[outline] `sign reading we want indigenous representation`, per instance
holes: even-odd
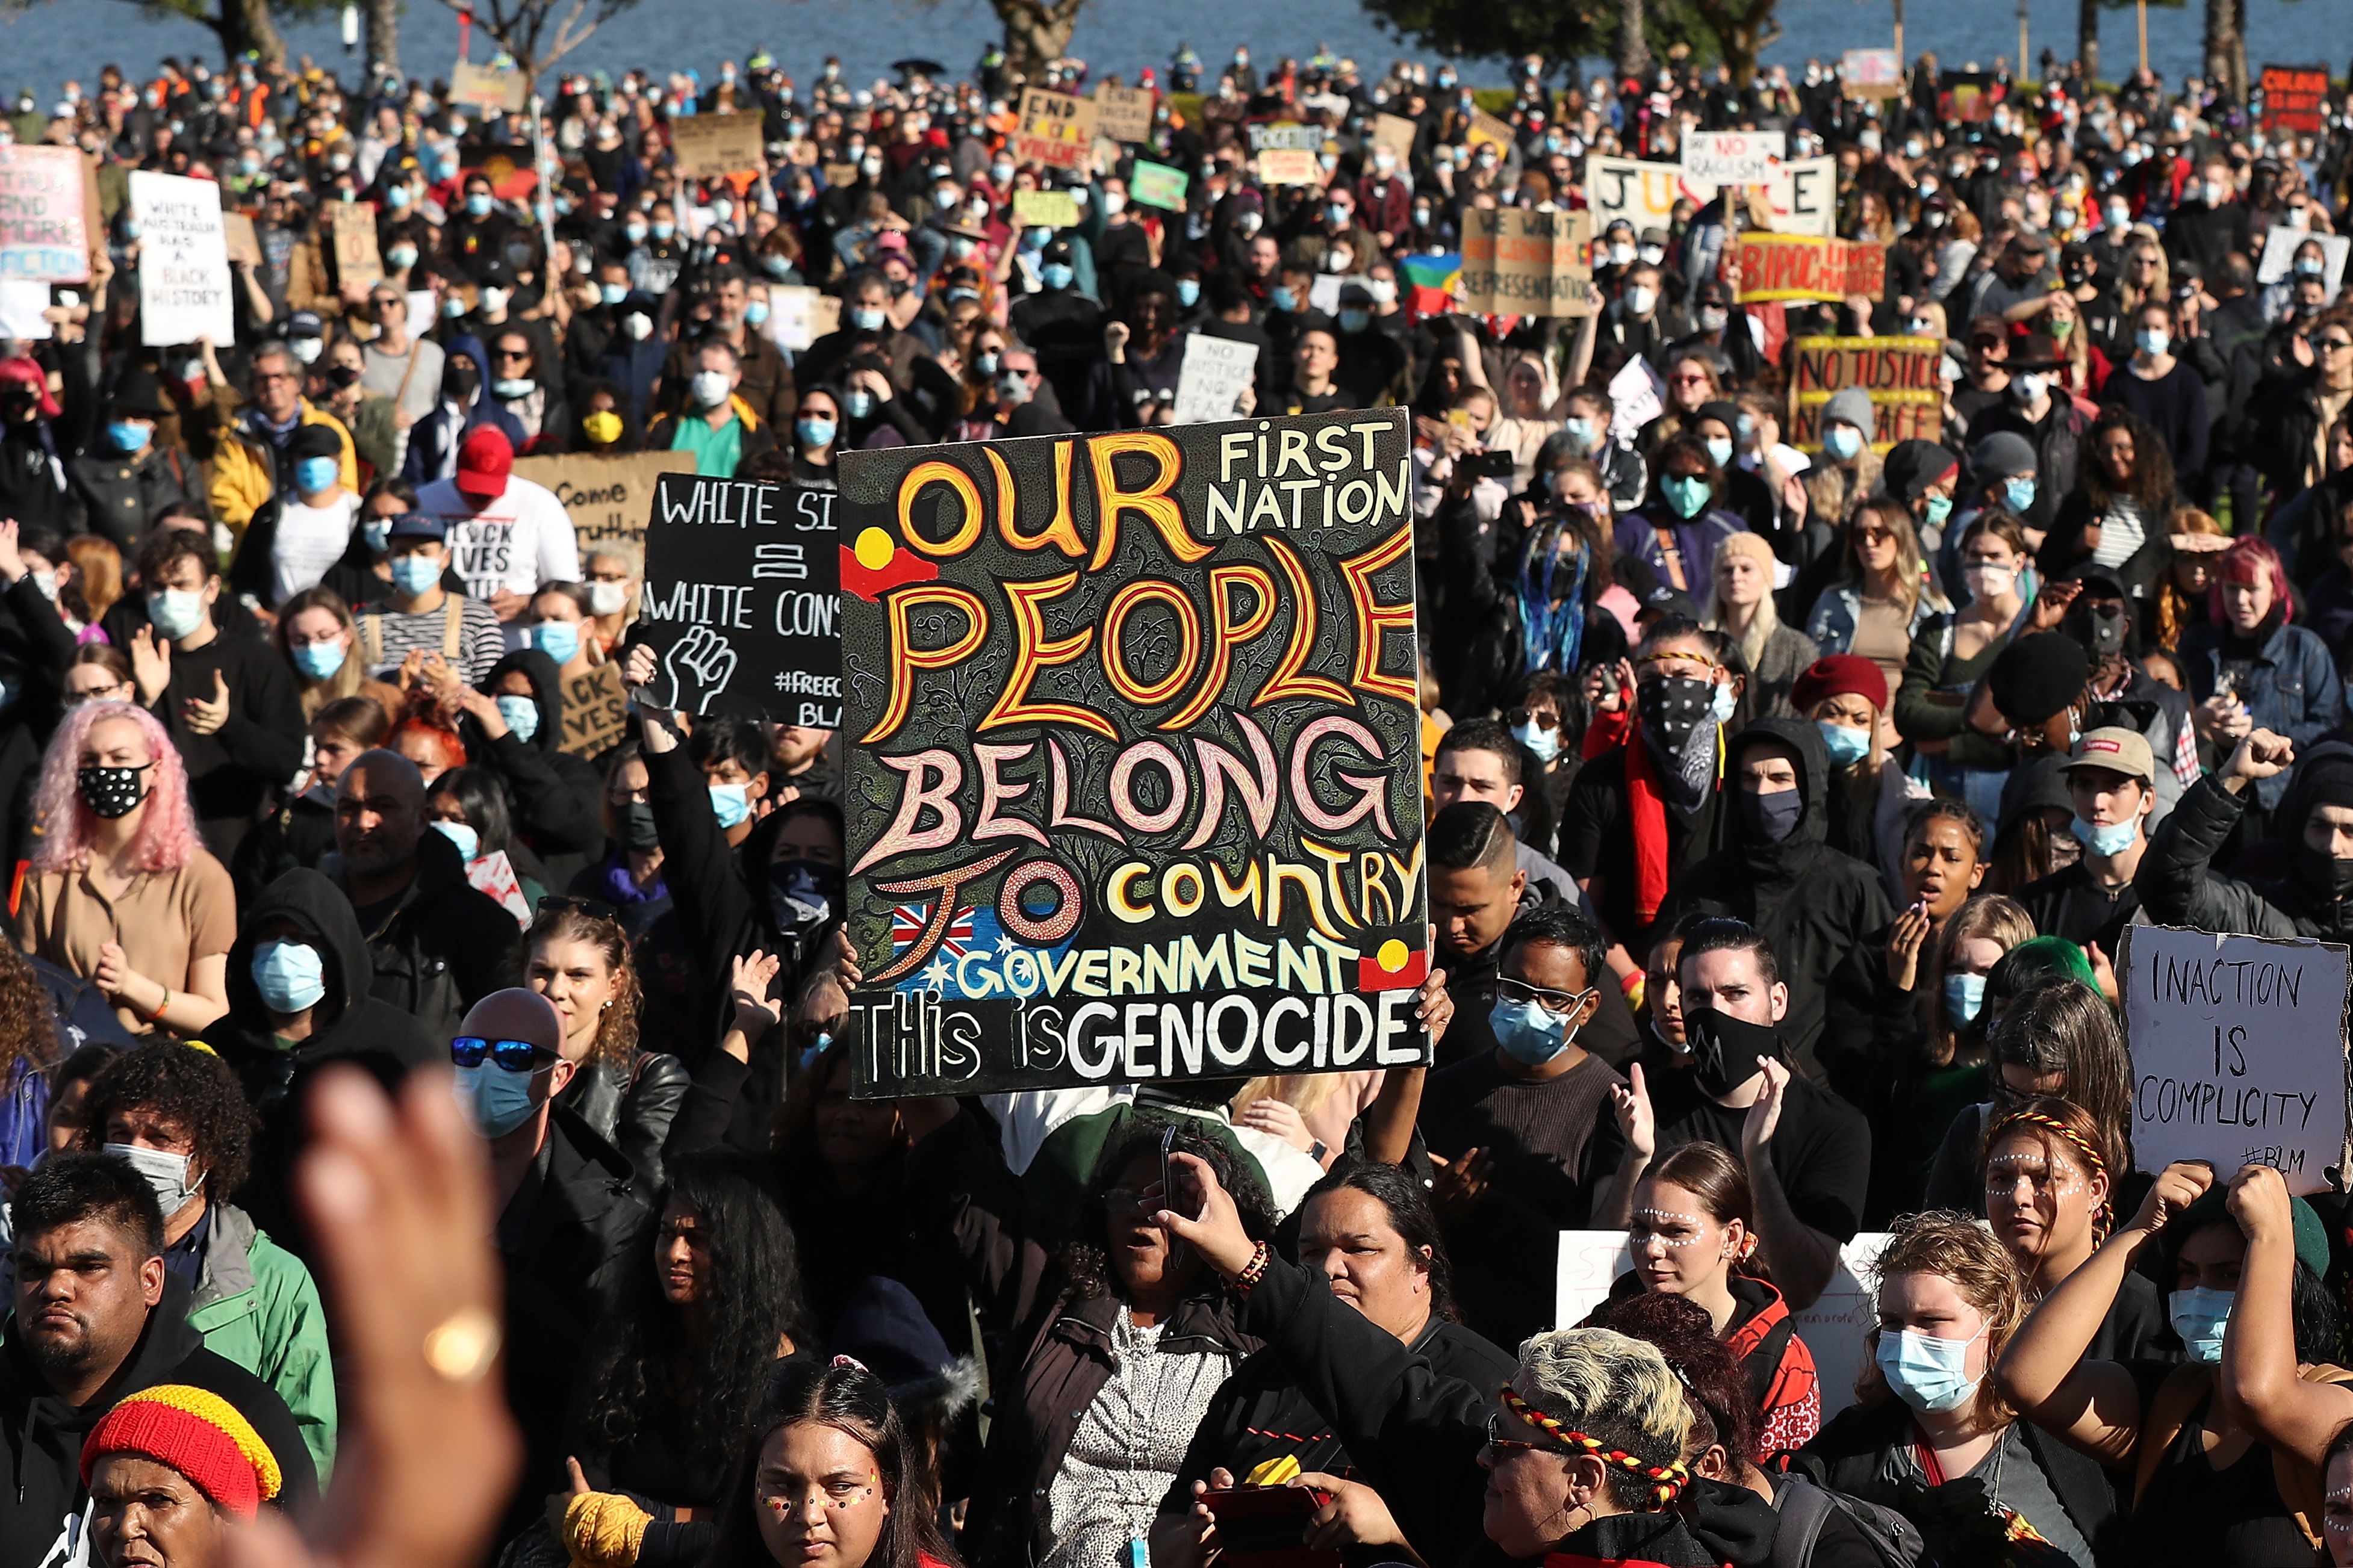
[[[886,1097],[1427,1065],[1431,1053],[1413,997],[1427,972],[1408,417],[1396,410],[844,454],[840,466],[849,932],[864,973],[849,1006],[858,1095]]]

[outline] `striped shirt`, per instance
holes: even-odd
[[[479,686],[507,650],[500,622],[485,603],[450,593],[442,606],[417,614],[403,614],[384,604],[369,605],[358,612],[359,642],[370,678],[385,679],[396,672],[408,653],[415,649],[429,655],[449,651],[451,640],[448,612],[455,605],[459,616],[452,659],[469,686]]]

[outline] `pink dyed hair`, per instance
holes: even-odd
[[[135,723],[144,737],[153,760],[140,831],[132,846],[133,861],[145,871],[169,871],[186,866],[202,849],[183,761],[161,722],[148,710],[129,701],[84,702],[69,710],[52,739],[43,761],[37,806],[45,832],[30,860],[35,873],[67,872],[81,866],[91,844],[97,818],[80,796],[77,782],[80,753],[91,730],[100,722],[121,719]]]
[[[2269,581],[2275,607],[2284,624],[2293,619],[2293,601],[2283,562],[2274,547],[2261,537],[2238,537],[2221,554],[2209,589],[2209,612],[2211,623],[2220,628],[2229,625],[2221,593],[2223,583],[2248,583]]]

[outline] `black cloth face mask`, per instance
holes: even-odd
[[[1728,1093],[1757,1075],[1762,1061],[1780,1057],[1780,1040],[1776,1027],[1746,1021],[1710,1006],[1686,1010],[1683,1016],[1686,1038],[1690,1045],[1695,1082],[1711,1098]]]
[[[152,763],[137,767],[82,766],[77,773],[78,789],[93,814],[110,821],[122,817],[137,807],[145,795],[142,774]]]
[[[1636,688],[1637,710],[1646,735],[1652,737],[1660,751],[1667,757],[1679,757],[1695,729],[1711,721],[1715,683],[1703,678],[1665,676],[1641,681]]]

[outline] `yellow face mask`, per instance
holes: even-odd
[[[587,415],[583,421],[584,431],[591,442],[600,446],[612,444],[620,437],[624,426],[618,415],[609,410],[601,410]]]

